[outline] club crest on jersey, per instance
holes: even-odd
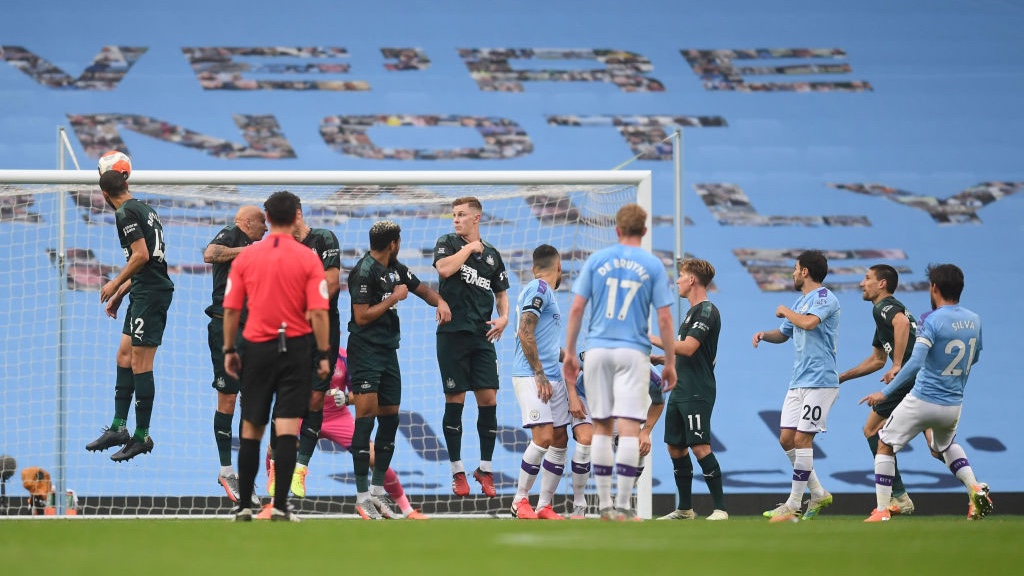
[[[445,387],[449,389],[454,389],[455,387],[455,383],[454,379],[450,378],[448,378],[445,383]]]
[[[540,416],[540,415],[539,411],[534,409],[535,410],[530,410],[529,414],[528,415],[529,420],[535,422],[539,420]]]
[[[485,258],[485,262],[489,265],[493,266],[495,262],[494,261],[493,257],[490,255],[489,255]]]

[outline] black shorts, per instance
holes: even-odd
[[[126,311],[122,330],[122,334],[127,335],[131,338],[131,345],[142,347],[158,347],[162,342],[162,337],[166,324],[168,310],[173,298],[173,290],[156,291],[140,290],[129,294],[129,304]]]
[[[686,447],[711,443],[711,418],[714,405],[713,402],[686,400],[676,402],[668,401],[665,408],[665,417],[664,440],[667,445]]]
[[[350,336],[347,348],[350,383],[349,387],[353,394],[378,393],[378,406],[399,406],[401,401],[401,374],[396,349],[377,346]]]
[[[246,346],[240,351],[242,364],[241,379],[241,403],[242,419],[261,426],[266,424],[270,417],[273,404],[273,418],[303,418],[308,411],[313,375],[312,354],[314,349],[312,335],[286,339],[287,352],[279,353],[277,339],[263,343],[246,342]]]
[[[211,317],[208,327],[208,342],[214,377],[211,386],[220,393],[229,394],[237,394],[240,388],[239,381],[226,373],[224,369],[223,338],[223,318]],[[242,350],[244,343],[241,337],[242,327],[239,325],[236,349]]]
[[[910,380],[905,384],[891,394],[888,398],[872,407],[873,411],[886,420],[891,415],[893,411],[906,396],[914,386],[915,380]]]
[[[452,394],[483,389],[499,389],[499,382],[497,360],[494,346],[484,335],[467,332],[441,332],[436,335],[436,352],[442,383],[443,393]]]

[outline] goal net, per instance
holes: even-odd
[[[156,393],[151,429],[156,449],[127,463],[112,463],[107,452],[87,452],[84,446],[112,421],[116,355],[126,302],[116,321],[105,315],[97,292],[124,264],[111,210],[103,201],[95,171],[0,171],[0,302],[3,384],[0,388],[0,453],[16,460],[17,472],[7,487],[9,514],[33,513],[20,480],[22,471],[35,466],[51,474],[57,515],[72,503],[64,495],[73,489],[81,515],[208,515],[226,513],[231,505],[217,481],[219,464],[212,423],[216,405],[204,309],[211,303],[212,269],[202,261],[204,248],[244,203],[260,205],[272,192],[286,188],[300,196],[309,226],[330,229],[339,239],[342,256],[340,308],[343,346],[349,313],[347,272],[368,249],[368,230],[375,221],[388,218],[401,224],[403,242],[399,258],[425,282],[438,287],[431,254],[437,237],[452,231],[451,199],[475,195],[484,205],[481,236],[500,250],[509,273],[511,302],[530,278],[532,250],[544,242],[561,250],[565,276],[559,296],[564,316],[568,314],[572,281],[589,253],[616,242],[614,212],[626,202],[639,202],[650,211],[650,173],[645,171],[459,172],[219,172],[133,171],[130,192],[158,212],[164,229],[167,261],[176,290],[155,364]],[[470,497],[454,498],[441,421],[445,402],[436,362],[434,310],[415,297],[398,306],[403,330],[399,357],[404,377],[400,424],[393,466],[413,506],[428,514],[497,514],[506,512],[515,488],[521,456],[530,438],[521,421],[511,382],[515,327],[512,320],[497,346],[501,378],[498,400],[499,436],[493,459],[498,498],[484,498],[474,483]],[[353,514],[355,488],[351,455],[339,445],[322,439],[308,469],[306,498],[291,501],[302,514]],[[475,401],[467,396],[462,453],[467,469],[474,469],[479,459]],[[268,503],[263,467],[257,478],[257,493]],[[560,511],[571,483],[562,481],[555,505]],[[237,443],[238,410],[233,423]],[[134,409],[127,425],[134,428]]]

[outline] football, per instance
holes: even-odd
[[[129,178],[131,171],[131,160],[128,155],[120,151],[113,150],[104,153],[99,159],[98,164],[98,170],[101,175],[108,171],[113,170],[119,171],[123,174],[125,179]]]

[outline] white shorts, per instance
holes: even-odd
[[[570,424],[573,429],[579,425],[588,424],[592,425],[592,421],[589,407],[587,401],[585,397],[581,396],[580,401],[582,405],[586,415],[582,419],[576,418],[570,415]]]
[[[584,364],[584,382],[587,400],[591,409],[590,413],[593,419],[600,420],[613,417],[630,419],[642,422],[646,420],[646,408],[649,401],[650,364],[649,355],[636,350],[624,348],[595,348],[587,351]]]
[[[794,429],[800,432],[809,433],[827,432],[826,422],[828,414],[838,396],[839,387],[829,387],[827,388],[802,388],[790,389],[785,398],[781,414],[780,429]]]
[[[512,382],[521,411],[523,427],[528,428],[543,424],[551,424],[555,427],[566,427],[569,423],[568,398],[564,382],[560,380],[551,380],[552,396],[546,404],[539,399],[535,378],[531,377],[513,377]]]
[[[933,433],[931,449],[941,453],[948,449],[955,437],[962,406],[944,406],[925,401],[909,393],[896,407],[879,432],[879,438],[886,444],[892,447],[894,452],[898,452],[919,433],[931,427]]]

